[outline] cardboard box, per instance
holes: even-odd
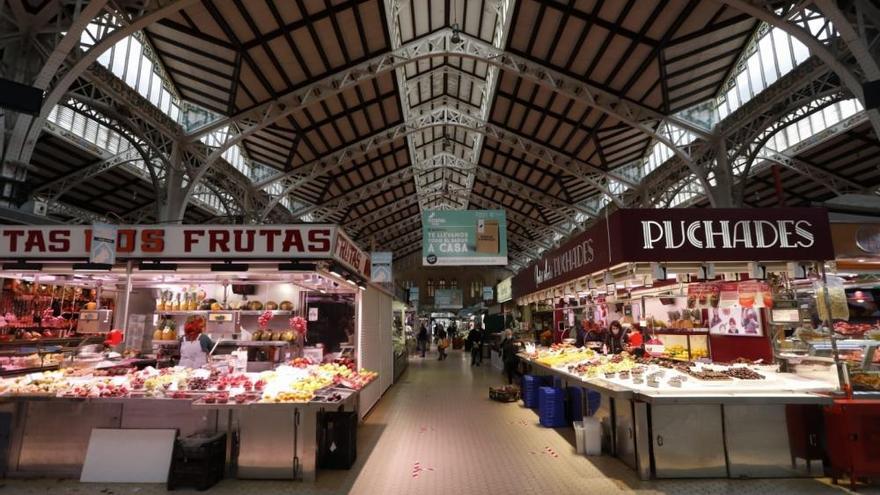
[[[498,220],[484,219],[477,219],[477,228],[476,253],[492,254],[495,255],[499,253],[500,236],[499,233],[499,224]]]

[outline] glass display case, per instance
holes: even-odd
[[[706,359],[710,357],[710,346],[708,330],[703,329],[685,330],[677,330],[668,329],[664,330],[654,330],[654,337],[662,341],[664,357],[671,359],[682,361],[695,361],[701,359]]]

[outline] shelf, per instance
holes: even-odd
[[[243,316],[260,316],[266,312],[266,310],[240,310],[228,309],[226,310],[203,310],[181,311],[155,311],[154,314],[166,316],[189,316],[193,315],[204,316],[211,314],[232,313],[237,313]],[[293,311],[287,310],[270,310],[273,316],[289,316],[293,314]]]
[[[238,310],[242,316],[260,316],[265,313],[266,310],[259,311],[249,310]],[[293,311],[289,310],[270,310],[273,316],[289,316],[293,314]]]
[[[180,341],[178,340],[152,340],[151,345],[179,345]]]
[[[279,341],[255,341],[233,340],[219,340],[216,345],[219,346],[255,347],[278,347],[290,345],[293,342]]]
[[[206,310],[194,310],[190,311],[155,311],[154,313],[159,315],[170,316],[179,316],[202,315],[206,315],[213,312],[218,313],[226,312],[231,310],[212,311]]]
[[[82,341],[85,337],[72,337],[68,338],[51,338],[32,340],[20,340],[4,341],[0,342],[0,347],[19,346],[34,346],[36,347],[54,345],[61,345],[75,343],[77,344]]]
[[[60,364],[54,365],[39,367],[25,368],[10,370],[0,370],[0,377],[8,377],[19,376],[28,374],[33,373],[37,373],[47,371],[54,371],[60,369]]]

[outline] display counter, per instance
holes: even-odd
[[[685,365],[664,360],[622,360],[611,364],[609,358],[579,351],[578,355],[560,365],[543,362],[534,355],[519,354],[534,375],[554,375],[561,378],[566,386],[580,387],[600,393],[599,407],[592,413],[602,426],[603,449],[637,471],[642,479],[697,477],[795,477],[821,474],[821,468],[813,469],[814,456],[799,456],[795,447],[803,437],[814,444],[821,433],[821,425],[797,424],[789,420],[792,408],[819,408],[834,402],[829,393],[838,389],[834,383],[778,372],[771,366],[729,366],[697,365],[683,372]],[[724,375],[719,370],[746,377],[764,377],[759,379],[742,379]],[[706,379],[696,378],[701,372]]]
[[[0,380],[0,412],[9,442],[1,447],[5,476],[22,477],[79,477],[93,428],[132,429],[175,429],[181,437],[197,433],[227,432],[227,466],[229,474],[240,478],[315,480],[318,414],[324,411],[358,411],[359,391],[375,381],[376,374],[362,370],[358,372],[340,364],[311,365],[300,359],[292,365],[261,373],[238,373],[213,369],[187,370],[180,368],[157,370],[151,368],[108,375],[94,368],[90,373],[76,368]]]

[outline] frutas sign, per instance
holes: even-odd
[[[205,260],[244,259],[262,260],[273,259],[286,260],[297,259],[335,258],[366,275],[369,273],[369,256],[348,238],[335,224],[305,224],[299,225],[231,226],[203,225],[150,226],[132,225],[118,225],[116,236],[116,256],[121,259],[184,259]],[[92,236],[91,226],[2,226],[0,230],[0,259],[89,259]]]

